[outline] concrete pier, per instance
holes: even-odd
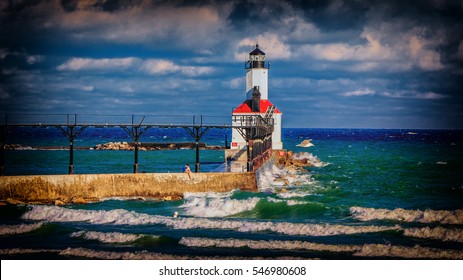
[[[104,198],[113,197],[132,197],[169,199],[181,198],[185,192],[225,192],[235,189],[239,189],[251,191],[257,191],[256,173],[251,172],[243,173],[191,173],[191,180],[186,173],[149,173],[127,174],[93,174],[71,175],[5,176],[0,177],[0,200],[12,203],[16,202],[33,203],[84,203],[88,201],[97,201]]]

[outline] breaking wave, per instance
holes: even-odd
[[[124,252],[102,251],[84,248],[67,248],[63,250],[51,249],[33,249],[13,248],[11,249],[0,249],[0,255],[38,254],[55,254],[60,256],[84,258],[89,259],[112,260],[215,260],[213,259],[222,260],[232,260],[255,259],[265,259],[261,257],[251,258],[240,256],[228,256],[224,257],[218,256],[207,256],[177,255],[144,251]],[[270,258],[267,259],[282,259],[284,260],[301,259],[290,256]]]
[[[230,192],[225,194],[215,193],[207,193],[203,194],[197,193],[188,193],[184,195],[185,203],[179,207],[185,209],[185,214],[197,217],[223,217],[233,215],[245,211],[252,210],[260,200],[260,198],[251,198],[239,200],[229,198],[234,193]]]
[[[257,240],[223,239],[200,238],[184,237],[180,240],[179,244],[190,247],[203,247],[236,248],[246,247],[251,249],[290,250],[309,250],[320,251],[343,252],[352,252],[360,250],[362,246],[360,245],[337,245],[323,244],[301,241],[281,241],[275,240],[267,241]]]
[[[325,163],[321,161],[318,157],[313,155],[313,154],[306,152],[300,152],[293,155],[292,158],[298,160],[303,160],[305,159],[313,165],[311,166],[319,167],[323,167],[329,165],[329,163]]]
[[[30,211],[23,215],[24,219],[44,221],[32,224],[22,224],[18,226],[4,226],[0,228],[2,234],[13,234],[27,232],[37,229],[46,222],[86,222],[94,224],[136,225],[157,224],[169,226],[175,229],[204,229],[233,230],[241,232],[272,232],[286,235],[315,236],[326,236],[394,231],[403,232],[404,236],[458,242],[463,242],[463,229],[452,229],[440,227],[404,228],[397,225],[393,226],[375,226],[371,225],[357,226],[330,224],[316,224],[281,222],[265,222],[230,219],[218,219],[187,217],[175,218],[163,216],[145,214],[119,209],[106,211],[102,210],[87,210],[69,209],[55,206],[33,205]],[[89,239],[94,239],[103,242],[130,242],[147,235],[137,234],[109,233],[80,231],[72,234],[74,237],[79,236]]]
[[[258,182],[258,186],[260,191],[269,191],[273,192],[276,188],[280,188],[286,186],[294,186],[309,185],[314,183],[314,180],[309,173],[302,173],[296,170],[285,168],[281,168],[273,164],[269,164],[269,165],[262,167],[259,171],[257,175]]]
[[[394,220],[404,222],[434,223],[447,224],[463,224],[463,209],[455,210],[432,210],[428,209],[423,211],[419,210],[407,210],[399,208],[393,210],[357,207],[351,207],[350,212],[354,218],[362,221],[379,220]]]
[[[142,251],[128,252],[123,252],[101,251],[83,248],[69,248],[61,250],[53,249],[31,249],[13,248],[11,249],[0,249],[0,255],[7,255],[30,254],[56,254],[60,256],[66,256],[84,258],[92,259],[115,260],[151,260],[155,259],[160,260],[185,259],[195,259],[195,256],[182,256]]]
[[[424,247],[421,247],[417,245],[413,247],[403,246],[397,246],[378,244],[369,244],[363,246],[359,252],[354,253],[354,256],[371,257],[395,257],[399,258],[420,259],[463,259],[463,251],[440,249]]]
[[[0,225],[0,235],[9,235],[20,234],[36,230],[40,228],[44,223],[43,222],[39,222],[39,223],[28,224],[10,225]]]
[[[421,238],[426,238],[440,240],[444,241],[463,242],[463,229],[449,229],[441,227],[430,228],[428,227],[424,227],[422,228],[408,228],[404,229],[404,234],[405,236]]]
[[[278,197],[282,198],[286,198],[303,197],[309,196],[312,194],[304,192],[299,192],[295,191],[293,192],[281,192],[277,194]]]
[[[156,215],[150,215],[119,209],[106,211],[102,210],[85,210],[69,209],[55,206],[33,205],[31,210],[23,214],[22,218],[32,220],[36,220],[52,222],[86,222],[94,224],[138,225],[149,224],[162,224],[177,229],[213,229],[234,230],[242,232],[258,232],[265,231],[288,235],[317,236],[326,236],[346,234],[353,234],[400,230],[400,226],[354,226],[322,224],[312,224],[281,222],[258,222],[242,220],[197,218],[189,217],[175,218]]]
[[[274,240],[268,241],[258,240],[218,239],[185,237],[180,240],[180,244],[190,247],[208,247],[231,248],[240,248],[245,247],[260,250],[264,249],[273,250],[302,250],[319,251],[342,252],[352,252],[354,256],[410,258],[413,259],[459,259],[463,258],[463,252],[455,250],[450,250],[430,248],[417,246],[412,247],[377,244],[353,245],[339,245],[323,244],[300,241],[278,241]]]
[[[144,237],[159,238],[159,236],[148,235],[142,234],[128,234],[117,232],[107,232],[85,231],[78,231],[80,232],[75,232],[70,235],[72,237],[78,237],[83,238],[89,240],[96,240],[103,243],[128,243]]]
[[[272,198],[268,198],[266,199],[270,202],[277,203],[285,203],[289,206],[300,205],[310,204],[310,202],[304,201],[294,200],[288,199],[290,200],[278,199]]]

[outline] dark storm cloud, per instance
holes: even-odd
[[[296,116],[306,116],[312,120],[308,126],[437,127],[461,127],[462,116],[463,34],[463,5],[461,1],[430,0],[426,1],[251,1],[176,1],[57,0],[53,1],[9,1],[0,3],[0,101],[2,112],[16,112],[95,111],[95,104],[100,104],[97,111],[148,112],[154,107],[162,111],[164,107],[154,105],[174,102],[187,113],[208,111],[213,114],[226,114],[244,98],[244,75],[242,64],[255,43],[260,43],[272,65],[270,79],[270,99],[285,111],[285,126],[306,126],[307,122]],[[201,100],[210,104],[215,101],[217,106],[205,106]]]

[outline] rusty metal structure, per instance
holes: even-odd
[[[271,149],[271,137],[273,130],[273,121],[271,114],[259,115],[239,116],[234,125],[216,120],[221,117],[193,116],[128,115],[103,115],[81,114],[4,114],[3,121],[0,125],[0,176],[5,175],[5,145],[7,144],[8,136],[16,127],[55,127],[69,140],[69,159],[68,174],[74,174],[74,142],[88,127],[101,128],[122,128],[134,140],[134,154],[133,173],[139,173],[138,155],[140,139],[150,128],[184,128],[195,141],[195,172],[200,172],[200,139],[211,129],[237,129],[246,141],[248,162],[247,171],[253,171],[253,163],[261,159],[263,154],[268,154],[268,150]]]

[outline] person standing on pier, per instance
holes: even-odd
[[[184,169],[183,167],[183,172],[188,174],[189,179],[191,179],[191,170],[188,164],[185,164]]]

